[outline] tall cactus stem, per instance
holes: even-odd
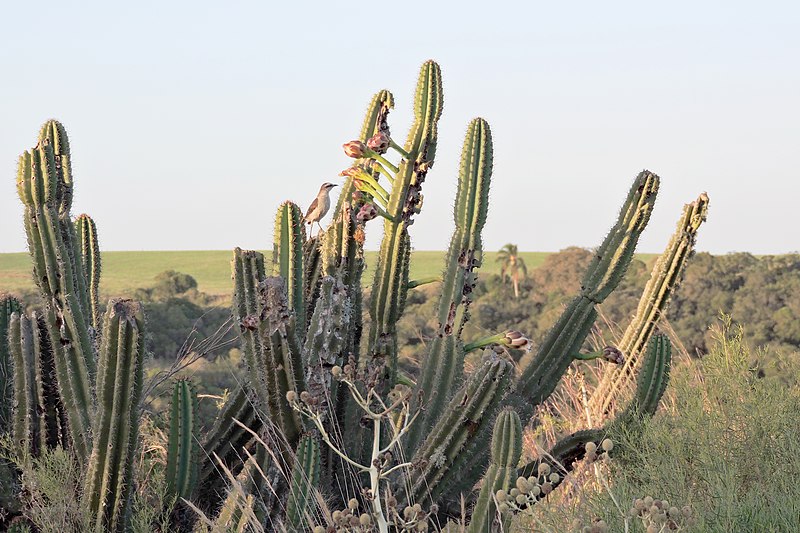
[[[83,494],[88,508],[95,520],[94,531],[98,532],[115,531],[122,532],[127,530],[133,484],[132,470],[138,447],[138,434],[145,348],[144,314],[141,305],[131,300],[110,300],[105,315],[97,382],[98,409],[94,429],[94,446],[87,470]]]
[[[462,330],[469,317],[469,309],[476,280],[474,270],[482,262],[482,245],[481,232],[485,223],[488,209],[489,189],[493,163],[493,145],[489,125],[484,119],[477,118],[470,123],[463,145],[454,213],[455,228],[445,261],[445,268],[438,309],[438,329],[430,350],[423,361],[414,398],[426,409],[410,433],[406,446],[408,451],[413,451],[419,442],[438,418],[451,395],[457,388],[462,378],[464,353],[460,339]]]
[[[81,249],[82,262],[84,269],[84,274],[88,284],[92,323],[95,332],[99,332],[102,325],[102,318],[100,309],[99,290],[101,271],[101,256],[98,241],[96,225],[92,218],[85,214],[81,214],[76,220],[77,231]]]
[[[3,294],[0,298],[0,435],[7,433],[11,428],[14,397],[13,380],[14,367],[11,354],[8,335],[11,316],[22,311],[22,306],[16,298]]]
[[[516,476],[518,463],[522,452],[522,425],[518,415],[512,410],[507,408],[498,415],[493,431],[491,451],[491,462],[484,476],[481,489],[475,506],[472,512],[472,518],[466,533],[481,533],[492,530],[492,526],[497,516],[497,509],[494,501],[495,493],[499,490],[508,490]],[[504,523],[502,530],[508,530],[508,523]]]
[[[197,396],[191,381],[182,379],[175,382],[173,389],[165,477],[166,477],[168,499],[176,501],[182,498],[189,498],[193,491],[197,476],[198,452],[198,443]]]
[[[303,251],[306,239],[302,212],[299,206],[291,202],[284,202],[278,209],[275,221],[273,244],[273,275],[282,277],[286,284],[288,301],[296,316],[296,322],[301,328],[305,328],[306,318],[304,278]]]
[[[580,294],[570,303],[540,346],[535,357],[523,371],[518,381],[516,401],[522,419],[528,419],[536,407],[549,397],[573,359],[573,354],[578,353],[597,317],[596,304],[601,303],[610,292],[614,290],[630,264],[637,242],[649,219],[656,197],[660,179],[649,171],[642,171],[637,177],[620,212],[617,222],[596,252],[583,280]]]
[[[19,196],[25,206],[24,218],[29,247],[34,265],[34,277],[46,305],[46,322],[53,349],[57,377],[68,417],[71,437],[79,462],[85,463],[91,450],[91,423],[94,411],[94,403],[90,381],[95,372],[94,348],[89,333],[90,320],[88,298],[80,254],[77,250],[74,227],[67,213],[59,215],[59,208],[70,205],[64,196],[70,194],[64,184],[64,162],[57,165],[52,143],[41,143],[38,147],[26,152],[20,157],[17,182]]]
[[[305,528],[306,518],[313,499],[313,492],[319,480],[320,474],[320,453],[319,444],[314,437],[307,435],[301,438],[297,449],[295,461],[291,476],[291,485],[289,498],[287,504],[287,523],[291,531],[300,531]]]
[[[638,304],[636,314],[627,327],[618,347],[626,356],[624,365],[617,367],[608,367],[590,399],[589,406],[594,413],[606,413],[615,400],[631,381],[641,360],[640,356],[657,327],[661,317],[666,313],[671,296],[680,284],[687,264],[694,251],[698,230],[707,218],[709,198],[704,192],[693,202],[685,205],[675,231],[666,248],[656,261],[647,284]]]
[[[407,289],[408,273],[407,262],[411,247],[407,229],[413,222],[413,215],[418,211],[422,201],[421,188],[427,174],[434,161],[437,141],[437,124],[442,112],[443,98],[440,67],[434,61],[427,61],[422,66],[417,85],[414,106],[414,121],[404,148],[409,156],[401,161],[390,195],[386,211],[392,219],[384,221],[384,234],[379,253],[372,290],[370,313],[372,320],[369,334],[368,351],[371,356],[386,360],[387,367],[386,378],[390,383],[394,380],[397,364],[396,323],[402,313],[402,307]]]

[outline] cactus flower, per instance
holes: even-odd
[[[355,158],[360,158],[364,157],[367,152],[368,148],[362,141],[354,140],[347,143],[343,144],[343,148],[345,153],[348,157]]]

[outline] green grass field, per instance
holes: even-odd
[[[231,251],[148,251],[144,252],[103,252],[102,257],[103,271],[101,285],[105,297],[122,296],[131,293],[133,289],[151,286],[155,276],[161,272],[171,269],[191,275],[197,280],[201,291],[211,294],[227,294],[231,291],[230,270]],[[30,259],[27,253],[0,254],[0,292],[16,292],[33,290]],[[438,275],[443,267],[443,251],[416,251],[412,256],[410,277],[413,279]],[[544,252],[524,252],[520,253],[530,269],[541,265],[548,253]],[[491,252],[486,254],[481,273],[499,273],[499,264],[495,262],[496,253]],[[364,279],[371,280],[370,273],[376,262],[377,252],[366,252],[367,272]]]

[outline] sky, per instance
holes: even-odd
[[[433,58],[442,66],[445,99],[436,164],[425,181],[423,210],[411,230],[415,250],[444,249],[449,241],[460,148],[468,121],[480,115],[492,125],[495,165],[483,248],[494,251],[509,241],[528,251],[555,251],[571,245],[596,247],[612,225],[631,181],[644,167],[662,176],[661,192],[649,227],[640,242],[640,252],[659,252],[664,248],[684,205],[706,190],[710,198],[709,218],[698,238],[698,249],[715,253],[742,251],[763,254],[800,251],[800,170],[800,2],[595,2],[425,2],[399,2],[80,2],[15,2],[4,5],[0,31],[0,252],[25,251],[21,205],[15,192],[16,157],[35,143],[39,126],[49,118],[61,119],[69,132],[76,186],[73,213],[88,212],[96,221],[103,250],[269,249],[275,209],[286,198],[307,207],[323,181],[342,182],[337,173],[351,164],[340,145],[357,136],[368,101],[378,89],[391,89],[397,104],[390,117],[393,137],[404,141],[410,121],[413,90],[421,62]],[[368,248],[378,248],[381,223],[368,227]]]

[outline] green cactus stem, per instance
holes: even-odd
[[[188,380],[182,379],[175,382],[173,389],[165,476],[167,483],[167,494],[170,501],[177,501],[181,498],[189,498],[193,491],[197,476],[198,452],[198,443],[197,397],[193,384]]]
[[[71,193],[65,183],[65,162],[58,163],[51,143],[41,143],[38,147],[26,152],[20,157],[17,182],[19,196],[25,206],[25,227],[34,267],[34,277],[46,305],[46,323],[53,348],[57,379],[68,416],[71,438],[78,459],[82,464],[87,460],[91,447],[91,421],[95,410],[90,383],[95,371],[95,358],[89,331],[91,320],[81,258],[77,249],[74,228],[67,212],[61,215],[58,210],[68,208],[70,202],[67,198]]]
[[[22,311],[22,306],[16,298],[4,294],[0,298],[0,436],[11,430],[14,397],[13,382],[13,374],[14,368],[12,361],[8,337],[10,317],[14,314]]]
[[[480,533],[491,531],[498,514],[494,499],[497,490],[506,490],[511,486],[517,475],[517,467],[522,451],[522,425],[518,415],[512,410],[507,408],[498,415],[494,427],[491,450],[491,463],[484,476],[481,489],[476,503],[472,511],[472,518],[466,533]],[[508,523],[504,520],[502,531],[508,530]]]
[[[416,406],[424,405],[425,409],[410,434],[406,444],[408,451],[413,451],[441,414],[447,402],[462,380],[464,353],[460,338],[462,330],[469,318],[469,309],[476,280],[474,269],[480,266],[482,259],[482,244],[481,233],[486,220],[493,161],[493,147],[490,128],[485,120],[477,118],[470,123],[463,145],[454,213],[455,228],[445,261],[445,268],[437,316],[439,324],[436,336],[431,343],[431,349],[423,361],[414,397],[418,402]]]
[[[295,330],[295,318],[288,305],[285,283],[281,277],[264,277],[264,257],[259,252],[242,250],[238,248],[234,252],[233,266],[234,288],[233,302],[234,318],[237,323],[245,358],[251,376],[250,385],[255,391],[260,404],[272,422],[276,424],[290,445],[294,446],[302,430],[302,421],[297,413],[290,408],[286,400],[286,394],[289,390],[300,392],[303,388],[303,365],[301,349]]]
[[[421,188],[427,174],[434,161],[437,139],[437,124],[442,112],[443,100],[440,68],[434,61],[428,61],[422,66],[417,85],[414,106],[414,122],[404,147],[407,156],[401,162],[389,197],[386,211],[392,219],[384,221],[384,234],[379,253],[372,290],[370,312],[372,319],[368,340],[368,351],[371,357],[386,361],[387,368],[386,377],[389,383],[393,383],[397,365],[397,339],[396,324],[402,313],[408,282],[408,258],[411,250],[408,228],[413,222],[412,217],[418,211],[422,201]]]
[[[24,453],[30,453],[37,457],[44,447],[44,438],[45,430],[43,421],[38,414],[44,402],[36,357],[37,330],[28,317],[19,313],[14,313],[10,318],[8,331],[14,371],[14,408],[13,437],[14,445]]]
[[[95,332],[99,332],[102,325],[102,319],[99,301],[99,288],[101,272],[101,256],[98,241],[96,226],[92,218],[84,213],[77,218],[75,222],[81,249],[82,262],[85,277],[88,282],[88,286],[92,320],[92,326]]]
[[[480,474],[471,479],[465,479],[460,465],[470,460],[478,450],[486,448],[489,442],[493,420],[503,398],[510,391],[514,365],[504,359],[490,355],[486,361],[470,375],[468,379],[452,398],[440,417],[414,455],[410,481],[412,490],[407,499],[414,502],[437,501],[442,491],[458,478],[459,482],[472,487]]]
[[[589,401],[589,407],[594,413],[607,413],[615,400],[631,381],[640,362],[639,354],[643,351],[662,317],[666,312],[672,295],[680,284],[687,264],[694,251],[698,230],[707,218],[709,198],[704,192],[693,202],[685,205],[675,231],[666,248],[656,261],[647,284],[639,302],[635,316],[627,327],[618,348],[626,355],[625,363],[620,367],[608,367]]]
[[[302,212],[299,206],[291,202],[285,202],[279,207],[276,215],[273,244],[273,275],[282,277],[286,283],[287,296],[289,303],[295,314],[297,324],[304,329],[306,321],[305,294],[303,284],[304,278],[303,252],[306,239]]]
[[[568,306],[540,346],[534,359],[523,371],[518,381],[516,401],[522,419],[528,419],[535,408],[550,396],[573,359],[574,354],[578,353],[597,317],[596,304],[601,303],[619,282],[630,263],[638,240],[649,219],[658,189],[659,177],[647,171],[642,171],[637,177],[620,212],[617,222],[596,252],[583,280],[581,292]]]
[[[98,408],[94,429],[94,446],[88,465],[83,493],[88,509],[95,519],[94,532],[116,531],[121,532],[126,531],[133,485],[132,470],[138,447],[138,434],[145,348],[144,314],[140,304],[131,300],[110,300],[104,319],[97,383]]]
[[[300,439],[291,478],[291,490],[287,504],[286,521],[290,531],[302,531],[306,522],[306,515],[310,513],[309,508],[312,504],[313,492],[319,480],[320,474],[320,453],[319,444],[314,437],[307,435]]]
[[[203,459],[200,464],[197,486],[198,502],[203,510],[215,510],[218,503],[224,497],[225,477],[217,463],[218,461],[231,471],[238,472],[242,465],[241,458],[244,450],[253,439],[253,432],[261,431],[263,422],[254,405],[257,401],[249,391],[250,387],[239,387],[231,394],[218,415],[214,425],[208,433],[203,445],[201,455]]]

